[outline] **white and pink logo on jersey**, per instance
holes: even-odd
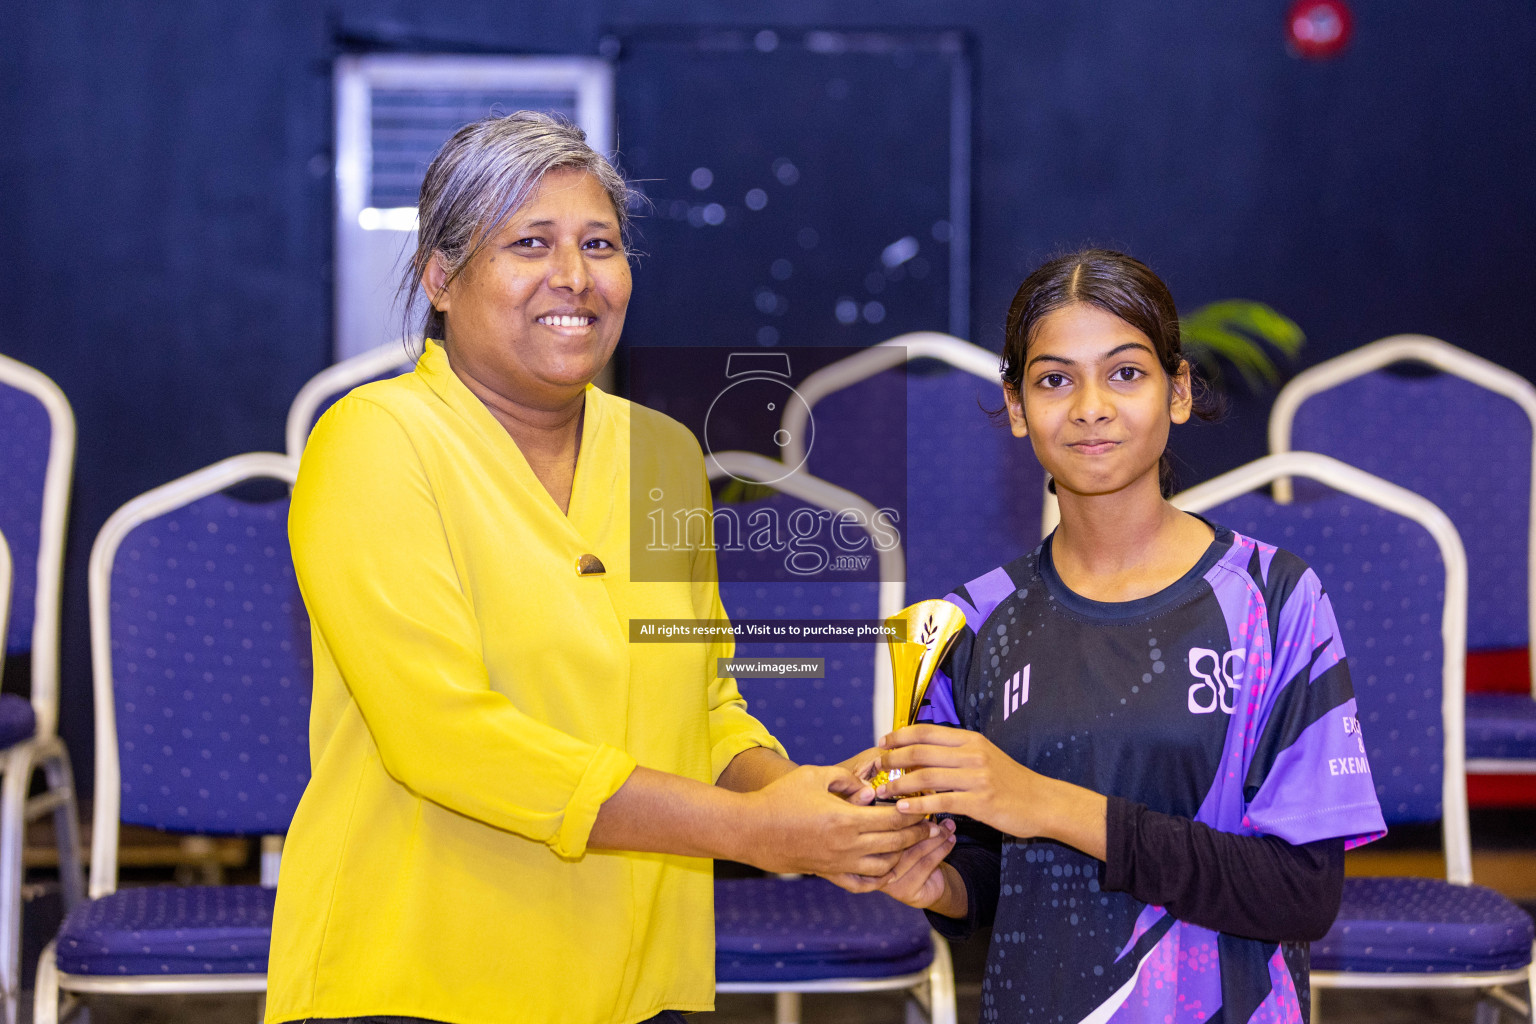
[[[1005,682],[1003,692],[1003,716],[1005,720],[1014,712],[1018,711],[1029,699],[1030,675],[1030,665],[1026,665]]]
[[[1210,714],[1219,709],[1230,716],[1235,708],[1236,695],[1244,669],[1245,649],[1234,650],[1221,654],[1211,649],[1193,648],[1188,652],[1189,671],[1198,681],[1189,687],[1186,706],[1191,714]]]

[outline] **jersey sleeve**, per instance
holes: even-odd
[[[1373,783],[1343,645],[1332,606],[1315,572],[1289,552],[1274,552],[1265,586],[1272,640],[1272,668],[1264,715],[1258,723],[1244,784],[1245,823],[1265,834],[1274,835],[1296,845],[1342,836],[1350,848],[1380,837],[1386,829]]]

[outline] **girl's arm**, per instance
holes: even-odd
[[[1157,813],[1135,804],[1040,775],[1015,762],[979,733],[921,724],[900,730],[883,739],[883,766],[902,768],[905,774],[878,790],[882,797],[898,797],[897,809],[913,813],[947,812],[966,815],[1016,837],[1055,839],[1106,862],[1104,888],[1126,892],[1145,903],[1163,906],[1175,917],[1225,933],[1272,941],[1290,941],[1322,937],[1336,916],[1342,887],[1342,838],[1295,846],[1273,836],[1242,836],[1221,832],[1185,818]]]
[[[1324,936],[1339,912],[1344,876],[1344,838],[1325,839],[1298,846],[1274,836],[1244,836],[1223,832],[1187,818],[1159,813],[1118,797],[1108,798],[1105,890],[1126,892],[1141,902],[1162,906],[1176,918],[1233,935],[1268,941],[1316,941]]]

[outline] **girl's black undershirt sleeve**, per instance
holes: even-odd
[[[1161,906],[1177,919],[1236,936],[1267,941],[1314,941],[1324,936],[1337,915],[1342,894],[1344,838],[1331,838],[1297,846],[1273,836],[1245,836],[1222,832],[1187,818],[1152,811],[1141,805],[1112,795],[1108,800],[1104,889],[1128,893],[1141,902]]]
[[[963,918],[952,918],[925,910],[932,927],[947,939],[961,941],[980,929],[992,927],[1000,891],[1001,853],[1001,834],[989,827],[969,819],[956,817],[956,844],[944,862],[955,869],[965,884],[967,895],[967,915]]]

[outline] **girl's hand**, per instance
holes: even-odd
[[[922,841],[904,851],[891,871],[879,881],[881,890],[903,903],[923,910],[931,907],[945,896],[947,883],[942,863],[955,844],[955,824],[953,820],[945,820],[940,827],[940,834]]]
[[[897,810],[913,814],[949,813],[967,816],[1008,834],[1023,838],[1043,837],[1057,839],[1100,859],[1105,856],[1106,798],[1087,789],[1045,777],[1015,762],[980,733],[922,723],[901,729],[881,739],[882,768],[900,768],[904,774],[876,791],[881,798],[897,798]]]

